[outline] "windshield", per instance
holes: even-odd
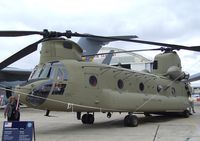
[[[36,79],[43,79],[50,78],[54,79],[56,76],[56,79],[63,80],[67,80],[67,73],[66,69],[62,63],[60,62],[49,62],[51,63],[47,63],[43,65],[39,65],[35,67],[35,68],[32,72],[29,78],[29,80]]]

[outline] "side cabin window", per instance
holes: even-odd
[[[124,84],[123,80],[119,79],[117,82],[117,85],[119,89],[123,89],[124,85]]]
[[[85,86],[85,88],[96,88],[94,89],[99,88],[98,75],[93,73],[85,73],[84,75],[85,79],[84,77],[85,84],[84,82]]]
[[[139,89],[142,93],[143,92],[145,87],[143,83],[141,82],[139,85]]]
[[[91,75],[89,78],[89,82],[91,86],[95,87],[97,84],[97,79],[95,75]]]
[[[54,88],[52,92],[52,95],[63,95],[64,92],[66,87],[66,84],[59,83],[55,83]]]

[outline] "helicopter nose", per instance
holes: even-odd
[[[20,102],[22,102],[22,103],[27,105],[28,104],[26,100],[28,94],[30,93],[31,89],[32,88],[24,87],[20,87],[19,86],[15,87],[15,90],[14,90],[17,95],[20,95]]]
[[[39,86],[34,88],[29,94],[26,98],[26,101],[34,106],[39,106],[45,102],[50,93],[51,89],[53,85],[53,83],[49,82],[45,83],[44,83],[40,85]]]
[[[47,97],[48,97],[49,94],[53,85],[53,82],[51,81],[44,81],[40,82],[37,82],[33,84],[34,83],[30,84],[16,87],[15,90],[17,94],[20,94],[20,98],[21,102],[27,105],[32,107],[35,106],[39,106],[45,102]]]

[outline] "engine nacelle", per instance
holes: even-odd
[[[179,67],[175,66],[170,66],[172,67],[169,67],[167,71],[167,75],[168,75],[170,79],[175,80],[179,80],[186,79],[188,75],[186,75],[186,73],[182,71],[181,70]]]
[[[170,67],[175,66],[177,66],[181,71],[181,61],[178,55],[175,51],[171,51],[173,52],[167,52],[161,53],[155,56],[153,66],[153,72],[154,74],[158,74],[165,75]]]

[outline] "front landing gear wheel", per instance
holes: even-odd
[[[94,115],[90,114],[85,114],[81,117],[83,118],[81,119],[83,124],[93,124],[94,122]]]
[[[184,118],[189,118],[189,117],[191,113],[190,114],[189,110],[184,110],[186,111],[182,111],[184,112],[182,113]]]
[[[137,127],[138,125],[138,120],[137,116],[133,115],[127,115],[124,119],[124,126],[129,127]]]

